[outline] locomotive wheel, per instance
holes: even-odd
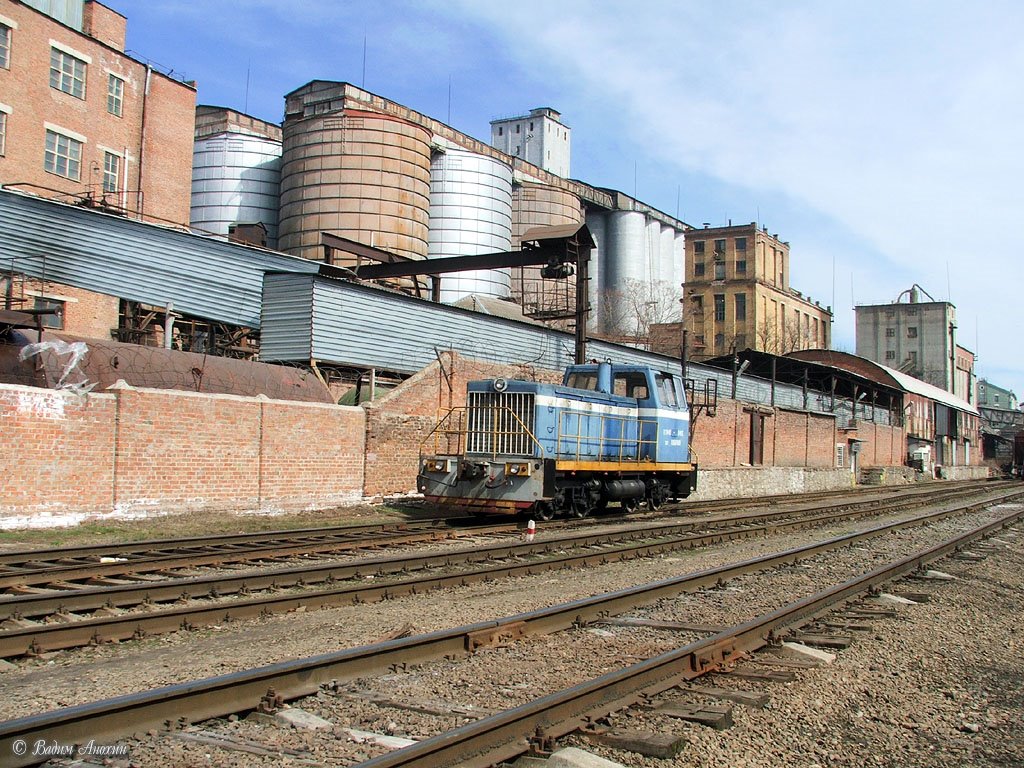
[[[628,514],[635,511],[639,505],[639,499],[635,498],[627,498],[620,502],[623,512]]]
[[[555,517],[555,510],[551,503],[546,501],[538,501],[534,506],[534,514],[540,521],[549,521]]]

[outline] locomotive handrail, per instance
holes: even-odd
[[[467,443],[470,430],[467,417],[468,406],[456,406],[449,409],[420,444],[421,448],[433,435],[435,454],[440,453],[439,440],[444,436],[449,440],[448,447],[452,438],[456,438],[456,449],[444,453],[462,455],[464,438]],[[539,449],[541,458],[546,457],[547,451],[529,427],[513,409],[503,405],[476,406],[475,410],[510,415],[516,424],[521,428],[520,432],[498,429],[499,419],[489,419],[490,429],[473,431],[477,434],[491,436],[489,443],[493,449],[488,452],[482,451],[473,453],[483,455],[490,454],[492,459],[500,455],[510,455],[497,450],[501,435],[524,435]],[[459,424],[457,428],[441,428],[455,416],[459,415]]]
[[[575,439],[576,445],[575,458],[580,458],[584,441],[590,446],[594,440],[594,434],[583,434],[582,417],[598,417],[600,421],[600,434],[597,440],[597,458],[605,458],[605,445],[606,441],[605,426],[608,421],[616,421],[620,423],[619,438],[608,438],[608,444],[618,443],[618,461],[643,461],[643,446],[653,447],[653,455],[649,458],[656,458],[657,450],[657,420],[643,419],[625,416],[602,414],[570,409],[564,409],[559,415],[558,435],[556,445],[556,455],[561,455],[563,441]],[[574,434],[564,430],[566,416],[577,417],[577,430]],[[644,426],[653,426],[655,431],[655,439],[642,439]],[[624,425],[636,426],[636,438],[624,438]],[[627,447],[636,447],[636,456],[623,456]]]

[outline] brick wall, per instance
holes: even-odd
[[[52,329],[81,337],[111,340],[111,330],[117,329],[119,321],[119,299],[112,296],[92,292],[68,286],[28,279],[22,281],[16,278],[13,290],[14,296],[21,301],[16,301],[13,309],[32,308],[37,297],[62,302],[64,311],[61,329]]]
[[[36,516],[60,523],[66,511],[110,509],[112,504],[114,432],[116,397],[108,394],[93,396],[85,400],[57,391],[0,384],[0,515],[22,518],[20,524],[26,524],[25,516]]]
[[[0,526],[76,522],[96,514],[121,516],[204,510],[279,510],[320,508],[360,498],[363,484],[364,412],[358,408],[241,397],[118,387],[80,399],[63,392],[11,385],[0,387]]]

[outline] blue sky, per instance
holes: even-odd
[[[792,286],[835,310],[834,347],[854,351],[854,304],[889,302],[914,283],[958,307],[958,342],[979,354],[978,373],[1024,397],[1022,266],[1012,240],[1024,176],[1024,4],[1017,2],[958,3],[941,0],[894,2],[607,2],[600,0],[522,0],[509,4],[469,0],[402,2],[393,0],[220,0],[104,0],[128,18],[128,49],[197,82],[199,103],[232,107],[271,121],[281,121],[284,94],[314,79],[345,80],[446,122],[487,142],[490,120],[542,106],[556,107],[573,130],[572,175],[588,183],[619,189],[696,226],[759,221],[791,244]]]

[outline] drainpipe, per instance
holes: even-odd
[[[145,144],[146,138],[146,120],[148,96],[150,88],[152,70],[152,66],[147,63],[146,70],[146,75],[141,114],[140,139],[139,157],[138,164],[139,168],[138,173],[139,182],[138,187],[138,201],[139,219],[143,218],[145,202],[144,187],[143,183],[144,175]]]

